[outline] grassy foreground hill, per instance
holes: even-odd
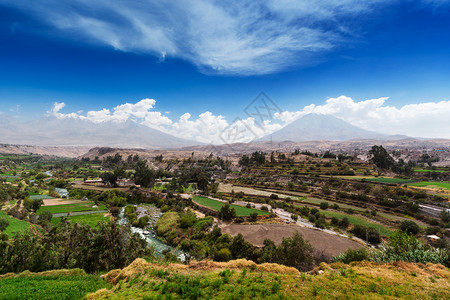
[[[106,274],[103,279],[95,275],[88,275],[80,269],[47,271],[39,273],[24,272],[20,274],[6,274],[0,276],[0,299],[182,299],[290,299],[311,298],[334,299],[348,298],[353,299],[450,299],[450,270],[442,265],[409,263],[400,262],[383,264],[364,262],[356,262],[349,264],[335,263],[328,265],[324,263],[309,273],[300,272],[296,269],[275,264],[258,264],[243,259],[226,262],[214,262],[208,261],[192,262],[188,265],[176,264],[163,264],[149,263],[143,259],[137,259],[125,269],[113,270]]]
[[[442,265],[407,263],[402,262],[383,264],[360,262],[347,265],[339,263],[329,265],[322,263],[320,267],[308,273],[302,273],[295,269],[274,264],[258,264],[245,260],[237,260],[223,263],[206,261],[194,262],[189,265],[171,264],[165,266],[146,262],[142,259],[138,259],[122,270],[111,270],[105,277],[106,281],[114,286],[110,289],[102,289],[87,296],[88,299],[177,299],[182,298],[191,299],[208,298],[223,299],[257,299],[266,298],[279,299],[320,298],[385,299],[395,298],[418,299],[450,299],[450,270]]]

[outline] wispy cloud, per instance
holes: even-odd
[[[233,1],[184,0],[111,1],[101,0],[92,1],[84,0],[65,1],[53,0],[40,0],[28,2],[0,0],[5,5],[9,5],[34,15],[64,33],[66,37],[81,41],[105,44],[121,51],[127,51],[154,55],[163,60],[167,57],[181,58],[190,62],[206,73],[242,75],[268,74],[317,62],[322,54],[341,46],[348,41],[351,31],[350,27],[357,14],[373,12],[378,5],[393,2],[386,0],[327,0],[317,1],[275,0],[253,1],[249,0]]]

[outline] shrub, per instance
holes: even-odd
[[[327,202],[322,202],[320,203],[320,207],[323,211],[324,210],[328,209],[329,205],[329,203]]]
[[[337,255],[338,256],[333,257],[333,262],[340,262],[348,264],[351,262],[356,261],[368,260],[369,255],[368,251],[364,248],[360,248],[362,249],[350,249],[345,252],[345,253]]]
[[[252,213],[250,215],[249,221],[251,222],[255,222],[257,221],[258,213],[256,212]]]
[[[44,210],[39,216],[39,223],[41,224],[43,223],[50,222],[53,216],[51,212],[46,210]]]
[[[370,259],[377,262],[389,262],[400,261],[424,263],[440,263],[448,266],[449,260],[449,252],[445,249],[436,249],[428,245],[417,239],[414,235],[410,235],[403,231],[396,231],[391,236],[386,244],[381,244],[379,250],[375,250],[370,254]]]
[[[270,200],[271,199],[275,200],[279,198],[280,197],[276,194],[271,194],[270,196]]]
[[[346,229],[349,225],[350,224],[348,219],[349,218],[345,217],[339,222],[339,227],[344,228],[342,229]]]
[[[217,252],[215,256],[215,260],[220,261],[224,261],[222,262],[229,261],[231,257],[231,253],[229,249],[227,248],[222,248]]]
[[[401,223],[400,228],[401,230],[407,232],[405,233],[416,235],[419,231],[419,227],[415,222],[408,220],[406,220]]]
[[[0,232],[4,231],[9,225],[9,221],[6,219],[0,218]]]

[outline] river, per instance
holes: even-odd
[[[168,249],[177,256],[178,259],[183,262],[187,259],[184,252],[162,242],[156,236],[156,231],[153,226],[162,214],[160,210],[156,207],[152,207],[152,209],[147,211],[150,218],[150,224],[144,229],[132,226],[131,227],[131,233],[138,233],[143,239],[147,241],[147,244],[155,249],[155,254],[163,258],[163,252]],[[123,207],[120,212],[118,219],[118,224],[123,225],[128,225],[129,222],[125,215],[125,207]]]

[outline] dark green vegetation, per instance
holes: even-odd
[[[88,275],[82,270],[78,269],[74,269],[69,271],[52,271],[45,273],[38,273],[34,274],[29,272],[3,278],[0,275],[0,299],[82,299],[88,294],[96,291],[102,288],[106,288],[110,286],[105,281],[94,275]]]
[[[372,249],[368,250],[364,249],[356,250],[349,250],[345,253],[337,256],[332,259],[336,262],[340,262],[349,263],[353,261],[362,261],[362,260],[378,262],[396,262],[401,261],[419,263],[428,263],[428,262],[450,266],[450,254],[444,249],[437,249],[419,240],[413,235],[403,231],[396,231],[389,239],[386,243],[381,244],[378,249]]]
[[[57,227],[52,227],[47,231],[42,232],[28,231],[14,235],[12,241],[0,241],[0,274],[10,272],[21,272],[27,270],[35,272],[56,269],[81,268],[90,273],[124,267],[130,263],[136,258],[151,255],[150,249],[146,247],[146,243],[139,237],[130,233],[127,228],[111,223],[100,223],[94,229],[90,226],[64,221]]]

